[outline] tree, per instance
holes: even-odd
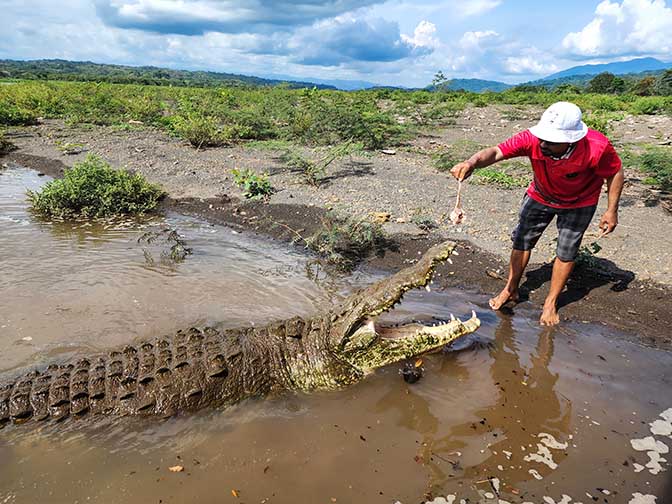
[[[651,76],[647,76],[637,81],[632,85],[631,90],[632,93],[639,96],[652,96],[655,92],[654,86],[655,88],[656,81],[655,77]]]
[[[617,94],[625,92],[626,87],[625,82],[621,77],[618,77],[609,72],[604,72],[599,74],[588,82],[587,91],[591,93],[612,94]]]
[[[447,87],[448,81],[448,80],[441,70],[439,70],[434,76],[433,80],[432,81],[432,87],[436,89],[443,88]]]
[[[562,83],[555,88],[555,91],[559,93],[581,94],[582,91],[580,87],[574,84],[570,83]]]
[[[659,95],[668,96],[672,96],[672,69],[668,69],[658,78],[655,87],[655,93]]]

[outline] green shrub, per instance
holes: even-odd
[[[662,189],[667,191],[672,190],[672,149],[659,147],[661,148],[650,148],[639,157],[640,165],[643,172],[649,175],[653,184],[658,186]]]
[[[268,198],[274,191],[269,179],[267,173],[258,174],[249,168],[246,168],[241,170],[236,169],[232,169],[232,173],[234,177],[234,181],[241,189],[245,198],[252,199]]]
[[[99,157],[89,154],[84,161],[77,163],[65,172],[64,177],[47,183],[39,192],[28,191],[28,196],[34,211],[41,215],[67,219],[78,217],[103,217],[107,216],[141,214],[154,210],[164,193],[158,186],[148,183],[141,174],[131,174],[123,170],[115,170]]]
[[[175,135],[187,141],[194,147],[199,148],[206,146],[215,146],[223,144],[222,136],[217,125],[216,119],[211,116],[205,116],[194,114],[176,115],[170,118],[170,126]]]
[[[608,118],[603,114],[593,113],[588,114],[584,114],[583,119],[586,125],[590,128],[598,131],[604,134],[604,135],[608,135],[611,129]]]
[[[347,270],[352,268],[362,259],[381,248],[385,241],[385,236],[381,225],[368,220],[354,217],[344,218],[331,213],[322,221],[322,229],[306,240],[307,246],[318,254],[326,258],[328,262]]]
[[[664,111],[666,102],[664,98],[660,97],[654,97],[640,97],[632,103],[629,109],[632,113],[637,115],[646,114],[651,115],[660,113]]]
[[[20,125],[30,125],[37,124],[37,116],[34,112],[18,106],[7,101],[0,101],[0,124],[9,126]]]

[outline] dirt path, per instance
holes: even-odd
[[[456,182],[434,168],[431,155],[458,147],[466,152],[482,145],[491,145],[534,123],[541,110],[507,107],[464,110],[450,126],[423,134],[390,156],[382,153],[335,162],[319,189],[300,182],[298,174],[287,169],[274,151],[241,147],[196,150],[155,130],[118,131],[112,128],[71,128],[55,120],[13,132],[11,140],[21,148],[8,159],[53,174],[83,158],[86,152],[72,155],[62,153],[62,143],[82,144],[85,151],[98,153],[114,165],[140,171],[152,181],[161,184],[171,195],[171,205],[206,218],[291,239],[294,229],[307,235],[319,226],[321,216],[329,209],[348,214],[364,215],[374,212],[389,212],[392,218],[384,225],[387,232],[398,237],[399,250],[373,260],[374,265],[395,268],[414,257],[430,243],[448,237],[464,241],[466,250],[453,265],[454,276],[445,275],[446,283],[493,293],[502,287],[510,245],[509,234],[516,222],[518,206],[525,189],[501,189],[492,185],[467,184],[462,192],[466,221],[455,227],[447,218],[455,202]],[[619,227],[613,235],[600,241],[603,248],[592,270],[578,270],[561,302],[561,316],[579,320],[597,321],[638,332],[641,337],[668,343],[672,315],[665,309],[672,287],[672,216],[659,206],[650,206],[650,190],[641,184],[641,173],[626,173],[628,182],[623,196]],[[672,118],[656,116],[627,117],[614,125],[613,140],[616,146],[669,143]],[[549,268],[545,262],[553,257],[555,230],[550,228],[533,256],[525,284],[530,302],[540,306],[548,286]],[[268,204],[243,202],[229,172],[233,167],[269,172],[276,191]],[[596,236],[597,222],[607,200],[604,195],[592,226],[586,237],[587,244]],[[427,234],[413,222],[424,219],[434,220],[439,227]]]

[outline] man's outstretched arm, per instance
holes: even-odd
[[[494,146],[492,147],[486,148],[476,153],[467,160],[457,164],[450,171],[453,176],[458,180],[463,180],[469,177],[476,168],[486,167],[504,159],[502,152],[498,146]]]
[[[621,168],[617,173],[607,178],[608,205],[607,209],[600,220],[599,226],[604,234],[609,234],[615,229],[618,223],[618,210],[620,198],[624,183],[624,178],[623,169]]]

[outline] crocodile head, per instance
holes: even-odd
[[[332,350],[355,369],[363,374],[367,374],[377,368],[438,349],[462,336],[475,331],[480,325],[480,321],[472,311],[472,317],[465,321],[454,319],[446,323],[430,326],[411,324],[390,328],[376,327],[376,319],[385,312],[389,311],[402,300],[404,294],[409,290],[425,286],[429,283],[438,264],[448,259],[455,249],[455,242],[448,241],[431,247],[417,263],[352,295],[342,303],[332,316],[330,339]]]

